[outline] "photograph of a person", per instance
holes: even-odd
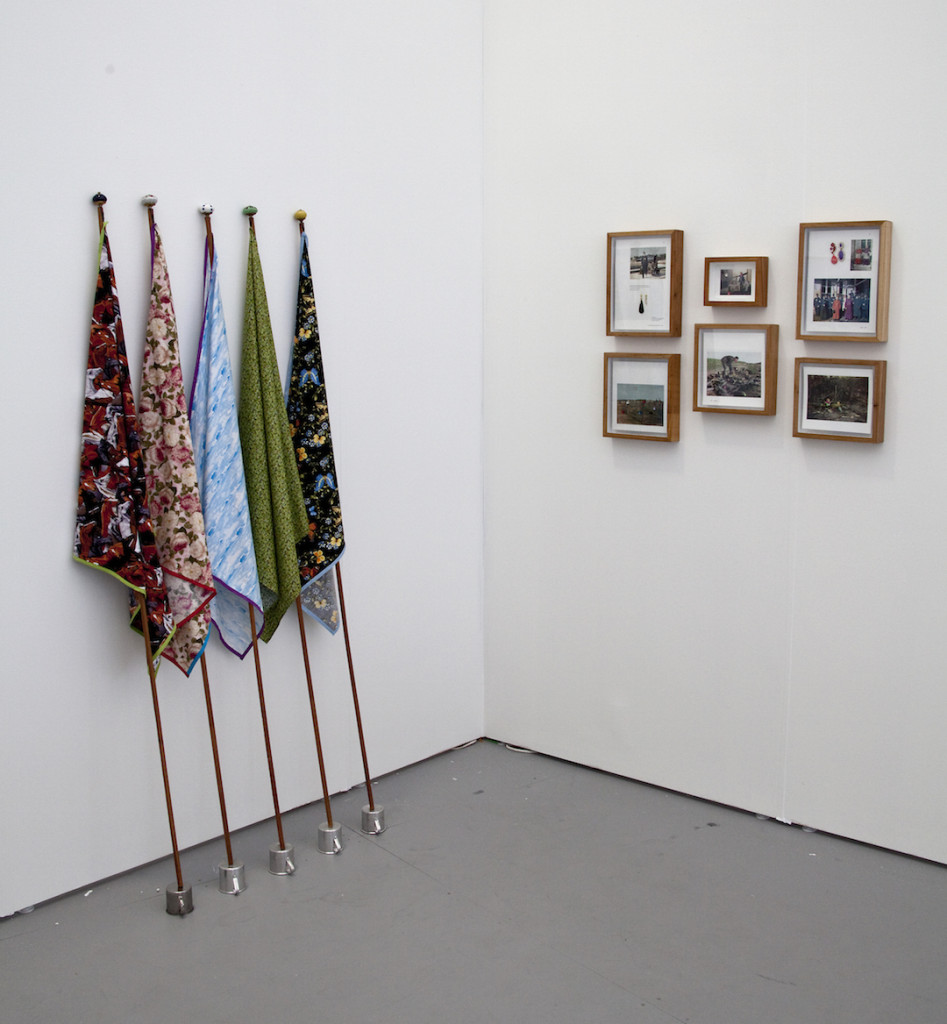
[[[752,294],[752,266],[748,266],[738,269],[720,269],[719,296],[747,296]]]
[[[653,278],[666,278],[667,262],[667,251],[665,247],[644,247],[642,248],[630,248],[629,253],[629,275],[630,279]]]
[[[706,362],[706,395],[748,398],[758,398],[762,396],[762,362],[758,357],[759,353],[726,354],[718,357],[708,356]]]
[[[842,422],[867,423],[869,410],[869,378],[865,376],[845,376],[809,374],[807,378],[807,392],[806,415],[809,420],[824,420]]]
[[[813,320],[817,322],[868,323],[870,312],[871,280],[867,278],[816,278],[813,283]]]
[[[872,268],[872,241],[870,238],[852,239],[851,246],[851,260],[850,269],[853,271],[870,271]]]

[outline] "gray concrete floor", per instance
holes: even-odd
[[[234,834],[235,857],[245,862],[248,890],[236,898],[217,892],[217,865],[225,858],[222,840],[183,853],[184,876],[193,887],[195,911],[182,919],[165,914],[164,888],[174,879],[170,858],[0,921],[0,1020],[5,1024],[121,1024],[305,1022],[503,1022],[561,1024],[945,1024],[947,1011],[947,868],[770,821],[484,740],[379,779],[374,798],[384,806],[388,831],[372,838],[358,832],[364,788],[332,798],[334,819],[343,824],[343,853],[329,857],[316,849],[317,828],[326,816],[321,803],[283,815],[286,839],[296,846],[297,871],[289,878],[267,873],[273,822]]]

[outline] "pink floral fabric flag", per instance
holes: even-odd
[[[163,655],[189,676],[207,643],[210,626],[210,602],[215,593],[207,545],[179,354],[176,321],[165,255],[157,227],[152,228],[152,285],[139,405],[139,424],[153,524],[176,630]]]
[[[76,523],[73,555],[76,560],[112,574],[138,594],[144,594],[152,656],[160,655],[175,630],[147,503],[146,482],[117,293],[114,287],[114,271],[107,234],[103,227],[99,245],[99,268],[92,319],[86,375]],[[141,629],[138,597],[130,596],[131,626]]]

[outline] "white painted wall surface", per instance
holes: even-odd
[[[653,4],[600,0],[485,3],[485,301],[487,733],[652,783],[937,860],[947,861],[947,828],[939,812],[947,763],[945,462],[944,395],[947,355],[941,294],[945,91],[939,46],[947,21],[943,6],[912,1],[893,11],[882,2],[710,4],[689,0]],[[798,223],[890,218],[894,225],[890,339],[886,344],[806,343],[794,339]],[[684,328],[680,340],[607,338],[605,334],[605,242],[608,231],[684,229]],[[792,438],[792,362],[801,355],[888,360],[887,432],[881,447]],[[780,326],[778,411],[773,419],[690,412],[694,323],[773,322]],[[604,351],[680,352],[683,359],[681,441],[673,446],[601,437],[602,355]],[[770,304],[762,311],[703,306],[704,258],[733,255],[770,256]]]
[[[266,7],[174,0],[156,6],[113,2],[40,3],[5,11],[2,74],[2,346],[6,386],[3,530],[7,555],[2,593],[5,648],[0,679],[0,915],[170,853],[148,679],[139,638],[125,626],[125,591],[116,581],[71,561],[81,406],[97,248],[94,191],[103,190],[133,378],[140,374],[150,261],[143,194],[155,193],[177,311],[185,379],[190,382],[199,332],[203,239],[199,204],[212,202],[232,358],[239,365],[248,238],[242,207],[256,204],[258,238],[281,367],[286,365],[294,326],[299,239],[293,211],[306,208],[347,542],[344,580],[370,767],[377,776],[483,733],[482,625],[481,320],[482,159],[480,3],[288,2]],[[252,656],[240,663],[213,638],[208,657],[232,829],[272,814]],[[221,832],[199,670],[189,679],[166,663],[158,680],[179,841],[183,848]],[[261,652],[281,805],[289,809],[322,796],[294,613]],[[307,632],[331,791],[347,788],[363,779],[343,644],[312,622]]]

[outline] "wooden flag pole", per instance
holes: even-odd
[[[305,622],[301,598],[297,596],[296,603],[301,645],[306,677],[319,769],[327,819],[326,823],[329,829],[334,829],[322,747],[308,652],[305,630]]]
[[[253,605],[248,604],[252,642],[263,731],[272,795],[280,852],[288,849],[285,842],[283,831],[268,724],[257,635]],[[291,873],[293,869],[291,860],[288,872],[272,872],[275,873]]]
[[[223,831],[228,863],[231,868],[235,865],[234,861],[225,800],[213,709],[205,655],[201,654],[200,660],[212,751],[219,799]]]
[[[326,821],[319,829],[319,850],[326,853],[336,853],[341,851],[340,829],[336,827],[333,821],[324,758],[313,687],[305,630],[305,620],[301,598],[297,596],[296,601],[300,640],[306,676],[309,700],[323,795],[326,812]],[[300,237],[304,235],[306,211],[298,210],[294,216],[298,223]]]
[[[368,801],[368,805],[362,809],[362,831],[371,834],[376,834],[385,830],[384,808],[375,806],[360,711],[350,640],[348,628],[341,571],[340,560],[336,560],[335,565],[344,638],[353,699],[354,709],[364,771]]]
[[[172,910],[172,892],[168,893],[168,913],[186,914],[193,906],[190,900],[190,887],[185,888],[183,878],[175,825],[159,705],[154,664],[152,653],[146,601],[146,594],[139,592],[138,597],[139,612],[144,640],[146,658],[151,688],[156,729],[172,846],[178,894],[187,893],[187,898],[177,902]],[[185,901],[188,905],[184,910]]]

